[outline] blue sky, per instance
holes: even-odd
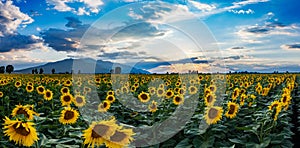
[[[116,62],[139,67],[152,72],[185,72],[189,70],[197,70],[201,72],[252,71],[271,72],[275,70],[284,71],[300,71],[300,17],[299,12],[300,2],[296,0],[217,0],[213,1],[205,0],[198,1],[192,0],[147,1],[135,0],[17,0],[13,1],[5,0],[0,0],[0,60],[2,65],[13,64],[16,70],[45,63],[70,58],[88,57],[101,60]]]

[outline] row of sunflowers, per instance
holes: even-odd
[[[298,87],[299,76],[295,74],[238,74],[226,75],[220,74],[206,75],[202,74],[164,75],[116,75],[99,74],[93,75],[89,74],[69,75],[38,75],[12,74],[10,75],[0,75],[0,114],[2,127],[0,133],[0,145],[6,147],[93,147],[97,146],[114,148],[131,146],[144,147],[281,147],[293,147],[291,140],[293,134],[291,121],[294,92]]]

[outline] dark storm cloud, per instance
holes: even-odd
[[[50,47],[57,51],[75,51],[77,50],[77,46],[75,46],[79,43],[80,39],[86,31],[90,26],[91,25],[84,24],[76,18],[72,17],[66,17],[66,18],[68,21],[66,25],[64,26],[69,27],[73,29],[67,30],[66,30],[51,28],[41,33],[42,37],[43,38],[45,43]]]
[[[15,50],[21,49],[25,49],[30,48],[33,44],[42,42],[42,40],[35,38],[34,38],[31,36],[22,35],[18,34],[10,34],[12,35],[7,35],[3,37],[0,37],[0,52],[8,52],[14,49]]]
[[[299,43],[295,44],[287,44],[282,46],[286,49],[292,49],[290,50],[295,49],[296,49],[300,50],[300,44]]]

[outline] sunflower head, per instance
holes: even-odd
[[[78,119],[79,115],[78,111],[75,110],[70,107],[69,107],[65,108],[65,109],[61,111],[61,115],[59,119],[59,122],[63,124],[72,124],[76,123],[77,119]]]
[[[111,104],[110,101],[106,100],[104,101],[98,105],[98,111],[101,112],[108,112],[106,111],[110,108]]]
[[[3,92],[1,90],[0,93],[0,98],[4,96]]]
[[[68,87],[62,87],[60,90],[61,94],[66,94],[70,93],[70,91]]]
[[[157,111],[157,102],[153,101],[152,101],[151,105],[150,103],[148,107],[149,111],[153,113]]]
[[[113,135],[111,136],[109,140],[105,141],[105,145],[109,148],[122,148],[127,146],[133,141],[133,137],[131,137],[135,134],[134,133],[132,129],[117,129]]]
[[[216,100],[216,95],[213,93],[208,93],[205,97],[204,99],[206,106],[213,106]]]
[[[26,91],[30,93],[31,92],[34,90],[34,86],[32,85],[27,85],[26,87]]]
[[[149,93],[141,92],[138,96],[139,100],[144,103],[149,101],[150,100],[150,96]]]
[[[175,105],[179,105],[183,103],[184,101],[184,99],[182,95],[175,95],[173,98],[173,102]]]
[[[215,124],[219,121],[221,120],[223,111],[222,107],[214,106],[209,106],[208,108],[207,106],[205,113],[205,117],[206,123],[210,125],[211,124]]]
[[[39,93],[37,94],[43,95],[45,91],[45,90],[44,86],[39,86],[35,88],[37,89],[35,90]]]
[[[72,103],[73,99],[73,95],[72,95],[68,93],[69,94],[63,94],[60,98],[62,105],[62,106],[66,106],[67,105],[68,106]]]
[[[52,99],[53,97],[53,92],[51,90],[47,89],[44,93],[44,99],[48,101]]]
[[[239,105],[233,102],[229,102],[227,105],[227,110],[228,110],[225,115],[226,117],[233,118],[235,117],[238,111]]]
[[[113,95],[108,95],[107,97],[106,95],[106,100],[110,102],[111,103],[115,102],[116,99],[115,98]]]
[[[18,115],[24,115],[24,117],[25,117],[29,120],[33,120],[34,116],[33,118],[33,114],[35,114],[35,112],[26,107],[22,105],[16,105],[16,106],[13,110],[11,115],[14,117]]]
[[[19,88],[22,84],[21,81],[16,81],[15,83],[15,87]]]
[[[74,98],[73,103],[74,101],[75,106],[80,107],[84,106],[86,102],[85,97],[81,95],[75,95]]]
[[[174,96],[174,93],[170,88],[166,93],[165,95],[167,99],[168,99]]]
[[[25,146],[29,147],[33,145],[35,142],[39,140],[38,136],[37,135],[36,129],[33,127],[34,123],[30,122],[25,122],[17,120],[10,120],[9,118],[5,117],[4,129],[4,132],[5,136],[9,136],[9,140],[12,141],[21,146]]]
[[[187,89],[189,90],[189,94],[191,94],[192,95],[197,93],[198,92],[198,88],[194,86],[191,86]]]
[[[165,95],[165,91],[164,88],[158,88],[156,91],[157,96],[159,97],[163,97]]]

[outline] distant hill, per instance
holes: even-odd
[[[82,73],[110,73],[110,71],[116,67],[121,67],[121,73],[130,73],[139,74],[137,73],[144,74],[151,74],[148,71],[140,69],[126,65],[117,63],[113,63],[108,61],[96,60],[88,58],[84,58],[86,59],[67,59],[59,61],[54,62],[50,62],[46,64],[38,66],[28,68],[14,71],[17,73],[32,73],[32,70],[35,69],[39,70],[41,68],[43,69],[45,74],[49,74],[53,68],[55,69],[55,73],[63,73],[67,72],[71,73],[73,69],[74,73],[78,73],[79,70],[81,74]]]

